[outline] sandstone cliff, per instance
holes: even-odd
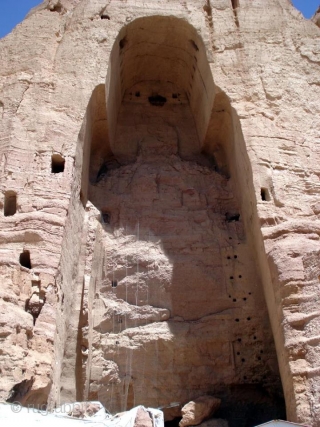
[[[222,399],[219,417],[228,419],[231,426],[257,423],[284,415],[284,400],[288,419],[320,427],[319,384],[320,313],[318,308],[320,235],[319,162],[320,29],[294,9],[289,0],[172,0],[147,2],[140,0],[46,0],[6,37],[0,41],[1,228],[0,235],[0,337],[1,399],[29,404],[55,406],[66,401],[98,399],[113,413],[139,404],[165,407],[176,401],[181,405],[206,393]],[[168,420],[180,415],[179,406],[164,411]]]

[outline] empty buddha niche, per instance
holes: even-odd
[[[221,398],[221,405],[217,415],[229,420],[231,427],[243,411],[255,412],[254,421],[258,422],[285,416],[284,404],[276,354],[259,272],[255,260],[255,248],[246,223],[246,212],[242,210],[243,189],[237,177],[234,145],[242,143],[235,129],[236,116],[226,95],[214,85],[204,45],[196,30],[182,19],[159,17],[139,18],[122,29],[112,51],[106,88],[101,85],[94,91],[87,112],[90,128],[87,134],[88,183],[83,186],[87,198],[100,212],[99,237],[96,241],[93,256],[98,267],[92,283],[94,287],[92,334],[90,381],[86,398],[100,401],[112,412],[123,411],[139,404],[156,407],[170,407],[170,402],[180,402],[175,407],[164,409],[166,421],[180,416],[181,405],[202,395],[209,394]]]

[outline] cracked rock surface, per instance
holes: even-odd
[[[240,420],[258,424],[276,417],[320,427],[319,308],[320,206],[319,202],[320,32],[317,12],[312,22],[304,19],[288,0],[174,0],[162,1],[126,0],[46,0],[6,37],[0,40],[0,272],[0,399],[51,408],[68,401],[99,399],[112,413],[139,405],[163,407],[168,421],[181,416],[181,406],[205,394],[222,399],[215,417],[234,427]]]

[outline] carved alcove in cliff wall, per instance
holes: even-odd
[[[82,357],[83,379],[83,398],[98,399],[112,412],[128,409],[134,405],[167,406],[174,401],[182,404],[203,394],[213,394],[223,399],[219,416],[228,418],[231,426],[242,416],[244,425],[266,421],[273,417],[285,417],[277,361],[256,256],[255,234],[250,227],[255,203],[250,166],[239,121],[226,95],[214,85],[204,45],[196,30],[182,19],[157,17],[136,19],[120,32],[111,54],[106,90],[102,84],[93,92],[86,117],[84,160],[81,196],[84,204],[89,200],[101,213],[92,252],[91,299],[92,313],[82,331],[89,352]],[[167,419],[179,416],[178,408],[165,411]]]

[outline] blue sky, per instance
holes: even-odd
[[[31,8],[41,3],[41,0],[0,0],[0,6],[1,10],[0,19],[0,38],[3,37],[11,31],[18,23],[22,21]],[[297,9],[298,9],[303,13],[306,18],[309,18],[313,15],[320,4],[320,0],[293,0],[293,3]]]

